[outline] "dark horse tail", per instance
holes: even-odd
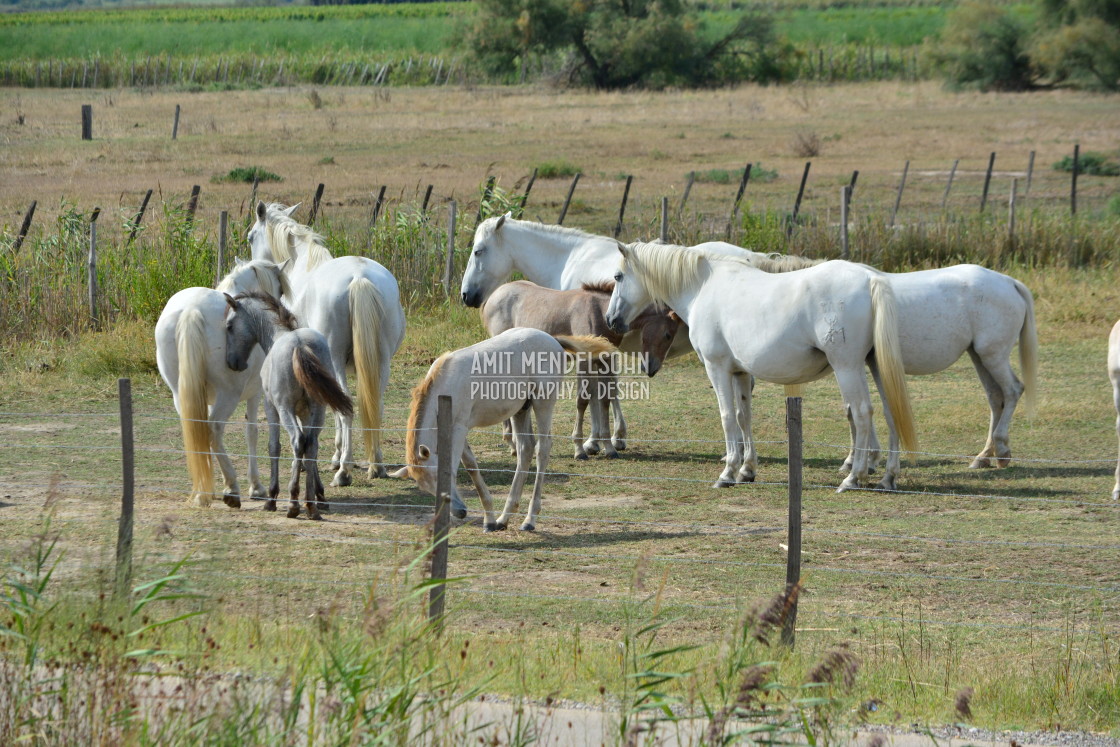
[[[351,399],[338,383],[333,374],[308,345],[300,344],[293,349],[292,358],[293,371],[297,380],[312,399],[329,407],[345,417],[353,417],[353,403]]]

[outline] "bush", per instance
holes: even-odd
[[[546,161],[536,166],[538,177],[544,179],[570,177],[582,172],[580,168],[569,162],[562,160],[556,161]]]
[[[232,169],[225,176],[216,176],[211,180],[216,183],[221,182],[234,182],[253,183],[254,181],[263,182],[278,182],[283,180],[282,177],[259,166],[254,166],[250,167],[240,167]]]
[[[1027,90],[1033,86],[1036,76],[1026,49],[1027,27],[1021,20],[1011,14],[1007,9],[988,2],[965,2],[949,15],[940,44],[931,51],[931,57],[951,86],[961,88],[976,88],[981,90],[1016,91]]]
[[[1120,162],[1110,159],[1104,154],[1092,152],[1079,153],[1078,164],[1078,173],[1083,175],[1104,176],[1120,176]],[[1073,155],[1067,155],[1053,165],[1054,170],[1072,173],[1073,169]]]

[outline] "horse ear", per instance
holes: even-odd
[[[495,232],[499,230],[503,225],[507,218],[512,218],[512,212],[507,212],[507,213],[499,217],[495,225],[494,230]]]
[[[238,310],[240,304],[232,296],[227,293],[224,293],[225,298],[228,308],[234,311]]]
[[[431,454],[430,449],[425,445],[421,444],[418,449],[418,455],[422,460],[426,460],[430,458]]]
[[[621,242],[616,241],[616,244],[619,251],[625,259],[629,257],[629,247]]]
[[[277,266],[279,272],[284,273],[288,268],[292,261],[292,257],[289,257],[282,262],[282,263]]]
[[[286,216],[291,217],[297,209],[302,203],[301,202],[293,205],[283,211],[282,211]]]
[[[235,257],[234,260],[235,264],[235,268],[240,268],[246,265],[248,263],[239,257]]]
[[[259,221],[264,222],[266,218],[266,207],[263,201],[258,200],[256,208],[256,214]]]
[[[673,321],[679,323],[683,322],[679,315],[675,311],[670,310],[668,313],[668,318]]]

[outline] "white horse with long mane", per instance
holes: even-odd
[[[245,371],[231,371],[225,364],[225,295],[256,291],[277,295],[288,291],[287,279],[279,266],[270,261],[256,260],[247,263],[237,260],[234,270],[221,281],[216,290],[199,287],[183,289],[172,296],[162,311],[155,328],[157,366],[173,397],[175,407],[180,416],[187,464],[192,483],[192,501],[199,506],[209,506],[214,487],[211,456],[216,457],[225,481],[223,500],[229,507],[240,507],[240,491],[236,472],[224,446],[224,432],[227,421],[241,401],[246,401],[246,437],[248,449],[248,472],[252,497],[266,498],[267,492],[260,479],[256,452],[258,436],[257,414],[262,392],[259,372],[265,355],[255,348]]]
[[[346,377],[348,368],[356,372],[358,409],[361,416],[370,478],[386,476],[381,445],[381,428],[384,392],[388,383],[391,359],[404,339],[405,315],[401,305],[397,281],[387,269],[372,259],[354,256],[332,258],[319,235],[290,216],[296,208],[260,202],[256,209],[256,221],[247,234],[253,257],[280,262],[292,260],[286,267],[292,293],[283,299],[302,322],[327,337],[338,383],[348,392]],[[336,470],[331,486],[343,486],[351,483],[350,469],[353,464],[352,417],[337,413],[337,431],[331,467]]]
[[[701,357],[718,399],[726,446],[725,468],[714,486],[723,487],[754,478],[754,467],[746,457],[749,444],[750,375],[787,386],[816,380],[833,371],[855,428],[855,450],[851,471],[839,487],[841,491],[865,484],[870,467],[871,401],[864,371],[865,362],[871,361],[881,378],[892,418],[887,422],[899,432],[902,449],[915,450],[917,444],[899,347],[895,302],[890,286],[879,272],[847,262],[830,262],[795,273],[771,274],[758,269],[744,259],[699,249],[667,245],[638,243],[628,246],[616,243],[622,261],[616,265],[615,287],[607,313],[607,322],[619,331],[647,304],[658,300],[674,310],[688,326],[691,343]]]

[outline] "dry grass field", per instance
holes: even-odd
[[[1009,175],[1024,175],[1028,152],[1038,151],[1031,199],[1060,210],[1069,178],[1048,168],[1079,141],[1083,151],[1113,148],[1120,130],[1116,97],[1058,92],[1028,95],[949,94],[931,85],[880,84],[824,88],[743,88],[730,91],[615,94],[484,89],[375,92],[325,89],[316,110],[306,89],[199,94],[117,92],[95,96],[94,143],[78,142],[78,110],[87,92],[0,91],[0,222],[12,225],[33,198],[48,222],[61,201],[130,209],[157,184],[168,200],[202,183],[202,216],[244,208],[249,187],[209,181],[237,166],[260,165],[286,178],[260,187],[263,197],[305,201],[323,181],[330,220],[361,225],[378,184],[408,203],[427,183],[469,205],[488,170],[508,189],[543,161],[569,161],[585,173],[568,223],[606,233],[615,221],[623,174],[635,174],[630,237],[650,230],[662,195],[679,198],[688,170],[735,169],[752,160],[779,171],[778,180],[748,188],[752,209],[788,210],[806,158],[793,152],[797,133],[820,135],[805,209],[825,214],[854,169],[860,170],[856,209],[889,210],[903,162],[911,161],[905,208],[912,217],[939,210],[947,166],[960,157],[955,209],[975,211],[988,152],[998,152],[993,199],[1006,200]],[[848,432],[833,381],[814,383],[805,393],[805,584],[795,653],[770,652],[784,681],[797,682],[827,647],[846,640],[861,663],[845,719],[895,724],[960,722],[955,694],[973,687],[970,723],[997,728],[1080,728],[1120,736],[1120,506],[1110,499],[1117,442],[1104,358],[1108,328],[1120,312],[1112,265],[1092,268],[1011,268],[1035,292],[1041,347],[1042,396],[1036,414],[1019,413],[1012,428],[1013,466],[1002,470],[967,470],[988,425],[983,393],[967,359],[940,375],[910,380],[922,450],[903,472],[899,493],[834,492]],[[786,473],[782,392],[760,384],[753,412],[762,465],[758,484],[712,490],[723,448],[714,396],[699,363],[675,360],[650,381],[650,397],[629,404],[630,447],[619,460],[575,461],[567,439],[557,435],[538,532],[483,534],[465,475],[460,480],[472,517],[454,530],[450,575],[466,577],[449,591],[448,644],[457,672],[498,694],[611,703],[630,686],[620,647],[657,609],[670,618],[660,640],[700,646],[664,661],[662,666],[696,672],[679,693],[691,705],[712,687],[743,609],[774,594],[784,582]],[[370,593],[387,606],[424,539],[432,501],[405,482],[356,479],[353,487],[327,490],[333,507],[324,524],[288,520],[246,500],[241,512],[186,507],[187,481],[171,397],[157,376],[148,326],[130,321],[107,332],[10,346],[0,365],[0,443],[17,456],[0,465],[0,552],[21,563],[48,507],[64,553],[56,581],[92,600],[108,586],[120,484],[116,376],[133,377],[137,433],[137,576],[152,577],[164,563],[190,555],[189,578],[208,598],[208,634],[218,643],[200,659],[205,669],[287,675],[310,660],[324,629],[368,622]],[[473,309],[424,304],[410,310],[408,336],[394,364],[387,404],[387,459],[401,460],[409,391],[438,353],[477,341],[483,332]],[[471,438],[490,484],[502,495],[513,463],[493,431]],[[689,203],[721,230],[736,184],[696,184]],[[553,221],[570,180],[537,181],[527,215]],[[1086,211],[1100,211],[1117,190],[1110,180],[1085,178]],[[243,475],[245,446],[236,424],[226,440]],[[560,403],[554,432],[571,428],[572,403]],[[185,111],[178,142],[169,140],[174,104]]]

